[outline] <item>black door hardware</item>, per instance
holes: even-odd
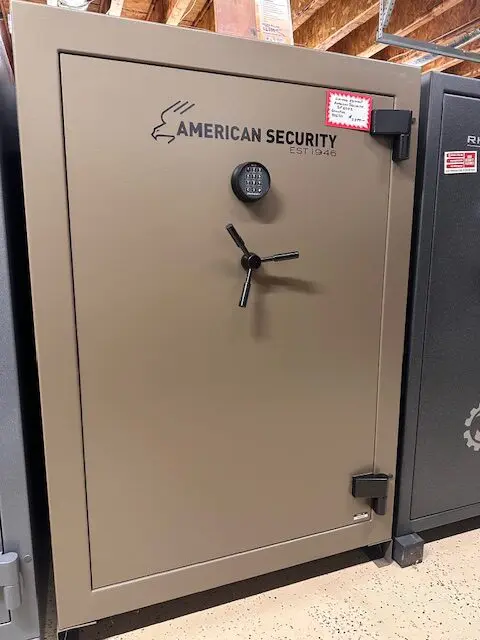
[[[239,303],[239,307],[245,308],[247,305],[252,279],[253,271],[258,270],[264,262],[277,262],[295,259],[299,258],[299,251],[293,251],[275,254],[262,258],[256,254],[248,250],[243,240],[233,225],[228,223],[225,228],[237,246],[242,252],[241,264],[247,273],[243,287]]]
[[[410,145],[412,118],[412,111],[406,110],[384,109],[372,110],[370,134],[372,135],[393,136],[393,142],[392,159],[395,161],[400,161],[408,159],[410,154]]]
[[[386,509],[389,482],[392,476],[380,473],[369,473],[352,476],[352,496],[359,498],[368,498],[372,500],[371,505],[373,510],[379,515],[385,515]]]

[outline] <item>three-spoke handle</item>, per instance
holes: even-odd
[[[236,245],[243,253],[241,263],[246,272],[246,276],[239,302],[239,307],[244,308],[247,306],[251,285],[253,275],[253,271],[259,269],[262,264],[266,262],[280,262],[299,258],[299,251],[293,251],[274,254],[263,258],[254,253],[249,251],[244,241],[232,223],[226,225],[226,229]]]

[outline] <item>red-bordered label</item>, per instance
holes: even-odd
[[[477,151],[447,151],[444,155],[444,174],[475,173],[477,172]]]
[[[364,131],[370,131],[371,115],[373,100],[371,96],[336,90],[327,90],[326,95],[326,119],[325,124],[329,126]]]

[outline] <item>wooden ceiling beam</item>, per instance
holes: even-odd
[[[411,33],[409,37],[416,40],[430,42],[434,42],[438,44],[450,44],[455,38],[464,33],[475,28],[480,22],[480,11],[478,5],[478,0],[465,0],[462,3],[450,9],[440,16],[438,16],[419,29]],[[386,60],[404,63],[419,57],[419,53],[414,51],[406,51],[402,49],[394,47],[388,47],[375,55],[376,59]]]
[[[426,73],[432,71],[442,72],[459,65],[463,62],[461,59],[442,56],[422,66],[422,73]],[[480,41],[476,41],[461,47],[462,50],[474,53],[480,53]]]
[[[150,4],[147,11],[145,18],[146,21],[155,22],[164,22],[166,15],[166,0],[151,0]]]
[[[463,0],[397,0],[391,19],[386,31],[397,36],[408,36],[435,18],[442,15],[451,8],[463,2]],[[333,46],[331,50],[342,53],[366,57],[371,57],[387,46],[376,42],[376,36],[378,25],[378,17],[376,16],[364,24],[351,34]]]
[[[480,77],[480,63],[478,63],[467,61],[461,61],[461,63],[450,69],[446,70],[446,73],[467,77],[475,78]]]
[[[110,0],[100,0],[97,11],[99,13],[106,14],[110,6]]]
[[[204,4],[203,8],[197,16],[193,24],[194,28],[202,29],[210,31],[215,31],[215,15],[214,4],[213,0],[208,0]]]
[[[293,29],[296,30],[326,4],[330,0],[291,0],[291,10]]]
[[[208,4],[208,0],[152,0],[149,7],[146,18],[147,21],[160,22],[175,26],[191,26],[203,11]],[[126,0],[132,2],[136,0]]]
[[[6,63],[8,63],[9,72],[12,77],[13,75],[13,55],[12,42],[11,35],[8,29],[8,26],[3,17],[3,10],[2,12],[2,16],[0,16],[0,59],[5,58]]]
[[[295,31],[294,36],[296,44],[316,49],[328,49],[359,27],[378,13],[379,4],[378,0],[330,0]]]
[[[6,56],[10,65],[10,71],[14,70],[13,69],[13,56],[12,37],[8,27],[9,23],[8,20],[10,5],[9,0],[0,0],[0,36],[2,41]]]
[[[155,3],[161,6],[162,0],[140,0],[123,0],[123,4],[121,8],[121,17],[139,20],[146,20],[149,12],[153,7]],[[110,9],[112,4],[112,0],[108,0],[107,5],[107,13]]]

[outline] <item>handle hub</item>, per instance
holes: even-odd
[[[258,255],[254,253],[250,253],[247,255],[243,255],[241,259],[241,264],[243,268],[247,271],[250,269],[256,270],[260,268],[262,263],[262,259]]]

